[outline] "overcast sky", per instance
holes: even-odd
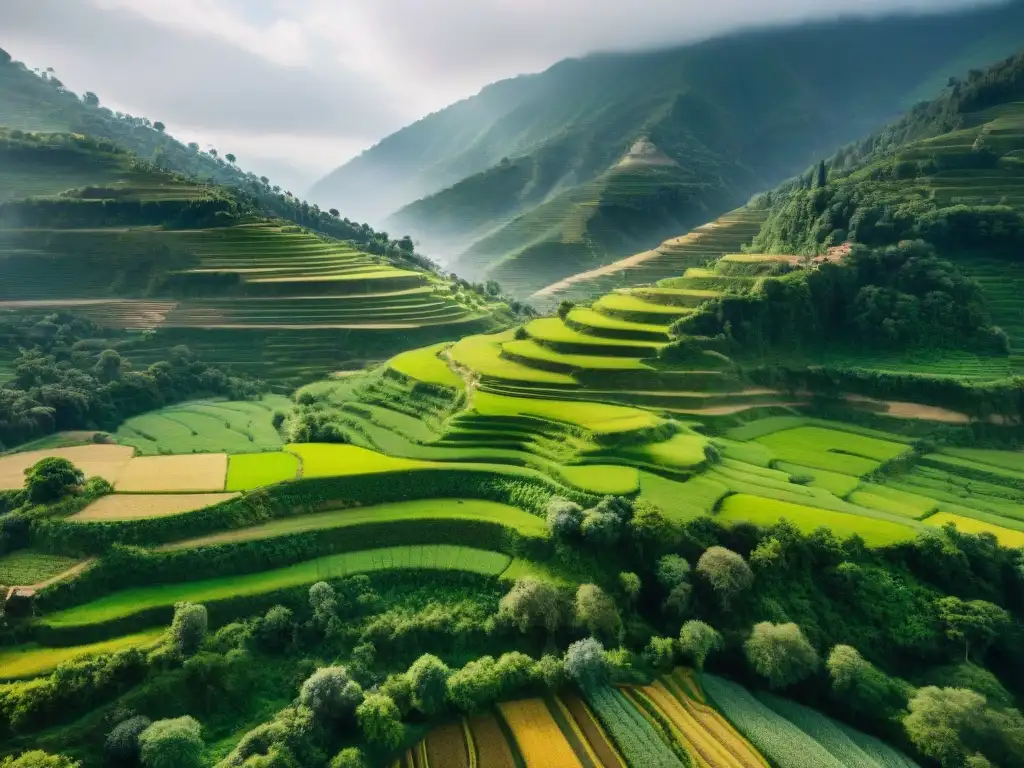
[[[931,10],[974,4],[979,0],[425,0],[423,0],[0,0],[0,46],[31,67],[53,67],[61,80],[75,92],[95,91],[110,108],[163,121],[175,137],[237,154],[241,166],[269,176],[300,194],[317,178],[395,130],[500,78],[543,69],[561,59],[597,50],[635,49],[693,41],[741,26],[834,16],[841,12],[872,14],[900,9]]]

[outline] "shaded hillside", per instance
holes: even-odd
[[[528,293],[564,276],[613,261],[715,218],[849,140],[869,132],[902,110],[905,100],[969,50],[989,49],[991,61],[1011,51],[1024,37],[1024,6],[1018,5],[951,16],[837,22],[740,34],[674,50],[637,54],[598,55],[562,62],[539,75],[508,80],[396,133],[319,183],[311,193],[320,201],[359,204],[355,198],[386,200],[372,215],[414,193],[434,192],[390,217],[388,227],[411,232],[433,255],[453,263],[458,271],[511,283],[526,274],[528,283],[515,289]],[[631,145],[645,137],[679,166],[619,166]],[[367,181],[377,171],[381,179],[369,196]],[[397,187],[389,180],[400,172],[408,181]]]
[[[366,252],[358,243],[333,239],[264,213],[253,198],[164,171],[106,141],[66,134],[34,134],[0,129],[0,298],[0,308],[24,310],[67,310],[109,328],[141,331],[133,342],[125,344],[125,354],[143,364],[166,358],[168,349],[183,343],[201,353],[207,361],[282,382],[300,380],[388,356],[409,347],[495,326],[511,314],[506,306],[466,286],[447,281],[417,265],[412,254],[378,255]]]

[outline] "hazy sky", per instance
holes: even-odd
[[[938,9],[977,4],[977,0],[443,0],[0,0],[0,46],[31,67],[53,67],[61,80],[77,93],[92,89],[110,108],[163,121],[174,136],[236,154],[243,168],[255,170],[300,193],[317,178],[405,124],[473,93],[495,79],[540,70],[561,59],[597,50],[619,50],[687,42],[746,25],[835,16],[840,12],[872,14],[901,9]]]

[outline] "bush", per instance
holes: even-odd
[[[753,630],[744,647],[748,661],[756,672],[766,678],[773,688],[781,688],[799,682],[815,672],[820,662],[818,655],[795,623],[781,624],[762,622],[754,626]]]
[[[120,723],[108,734],[105,744],[105,751],[108,763],[112,766],[123,766],[127,768],[138,764],[140,757],[140,748],[139,737],[151,724],[151,720],[144,716],[135,716]]]
[[[321,667],[303,683],[300,690],[299,700],[302,705],[308,707],[319,720],[330,723],[335,723],[346,720],[353,716],[357,708],[363,699],[363,693],[359,684],[352,680],[344,666]]]
[[[703,671],[707,657],[714,651],[723,648],[723,641],[721,635],[707,623],[697,620],[692,620],[683,624],[679,637],[679,643],[682,653],[691,657],[694,665],[698,671]]]
[[[600,685],[606,681],[608,676],[608,670],[603,645],[593,637],[571,643],[566,652],[564,665],[567,675],[585,688]]]
[[[730,601],[737,595],[751,586],[753,582],[753,574],[749,566],[741,555],[723,547],[713,546],[706,550],[698,560],[697,571],[712,587],[719,597],[723,610],[728,610]]]
[[[401,721],[401,715],[396,705],[388,696],[378,693],[368,694],[356,710],[356,717],[361,731],[365,739],[371,744],[383,750],[391,750],[395,748],[401,743],[404,733],[404,727]]]
[[[80,763],[62,755],[51,755],[41,750],[34,750],[23,754],[17,758],[8,756],[0,764],[0,768],[80,768]]]
[[[85,482],[84,473],[68,460],[60,457],[45,457],[25,471],[25,493],[32,504],[43,504],[55,502],[66,496],[77,492]]]
[[[434,716],[440,714],[445,707],[447,694],[447,682],[451,672],[447,665],[435,656],[428,654],[424,654],[411,665],[407,673],[407,677],[412,686],[412,705],[428,716]]]
[[[329,768],[366,768],[366,763],[360,750],[354,747],[350,747],[342,750],[330,762]]]
[[[170,634],[173,649],[182,656],[189,656],[195,653],[202,645],[207,633],[208,625],[208,617],[205,605],[180,602],[175,605],[175,612],[170,628]]]
[[[203,768],[202,754],[204,745],[201,735],[201,725],[189,715],[180,718],[160,720],[153,723],[139,735],[140,752],[142,763],[145,768]]]

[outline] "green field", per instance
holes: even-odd
[[[205,452],[246,453],[277,450],[283,445],[283,440],[271,423],[275,411],[287,412],[293,407],[288,398],[266,394],[260,401],[196,401],[172,406],[129,419],[122,424],[114,435],[117,442],[135,447],[139,455]]]
[[[165,630],[161,628],[141,633],[119,637],[112,640],[78,646],[62,647],[46,647],[35,644],[8,647],[0,650],[0,679],[10,680],[30,678],[47,674],[64,662],[87,657],[113,653],[134,648],[147,648],[156,645],[164,636]]]
[[[861,476],[876,470],[882,462],[895,458],[909,450],[905,444],[814,426],[803,426],[781,430],[757,437],[756,441],[770,449],[781,459],[813,468],[849,475]]]
[[[512,331],[504,333],[486,336],[472,336],[462,339],[451,347],[449,354],[456,363],[483,377],[542,384],[575,385],[577,381],[567,374],[538,369],[501,357],[502,344],[513,339]]]
[[[454,570],[497,576],[509,565],[510,557],[500,553],[452,545],[422,545],[385,548],[344,553],[319,558],[278,569],[208,580],[135,588],[112,593],[95,601],[49,615],[45,620],[46,624],[55,627],[70,627],[101,623],[128,616],[153,608],[170,607],[179,601],[210,602],[241,596],[262,594],[353,574],[395,569]]]
[[[988,533],[994,535],[1002,546],[1019,548],[1024,546],[1024,531],[1014,530],[991,523],[965,517],[947,512],[940,512],[925,519],[927,525],[940,526],[950,523],[954,524],[959,531],[970,534],[977,534]]]
[[[566,422],[597,433],[610,433],[630,431],[658,425],[661,420],[651,412],[635,408],[592,402],[510,397],[479,391],[473,401],[473,409],[482,415],[497,416],[531,416],[558,422]]]
[[[364,474],[425,468],[435,466],[427,462],[398,458],[379,453],[353,445],[319,444],[290,444],[286,446],[288,452],[298,456],[302,464],[302,477],[307,478]]]
[[[488,501],[468,499],[429,499],[425,500],[406,501],[314,513],[276,519],[259,525],[232,530],[166,545],[162,549],[173,550],[270,538],[317,530],[359,526],[363,524],[420,520],[481,520],[500,524],[527,536],[546,536],[546,525],[542,519],[515,507]]]
[[[226,490],[231,491],[248,490],[296,478],[300,465],[298,457],[292,453],[284,452],[234,455],[229,457]]]
[[[913,539],[918,530],[894,522],[869,518],[843,512],[838,512],[744,494],[733,494],[723,501],[716,519],[726,523],[737,523],[748,522],[767,527],[785,519],[806,534],[820,527],[830,528],[840,539],[858,535],[870,546],[883,546]]]
[[[561,477],[570,485],[600,495],[630,495],[638,490],[640,481],[638,471],[630,467],[611,465],[586,465],[582,466],[563,466],[558,470]]]
[[[43,553],[30,550],[19,550],[0,556],[0,585],[17,586],[37,584],[54,577],[74,566],[79,562],[77,559],[63,556]]]
[[[442,343],[433,346],[416,349],[402,353],[388,361],[388,366],[397,372],[414,380],[435,385],[457,390],[461,390],[463,386],[462,380],[454,373],[440,356],[443,351],[451,345]]]

